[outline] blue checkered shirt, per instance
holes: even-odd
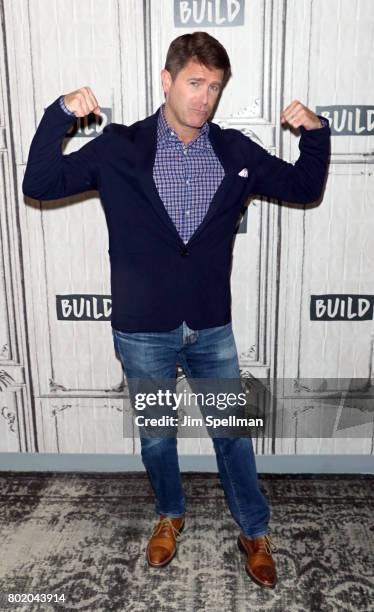
[[[159,113],[157,131],[157,149],[153,172],[153,177],[160,197],[169,215],[182,239],[186,243],[201,223],[206,214],[211,201],[224,176],[224,171],[215,153],[208,137],[209,129],[208,123],[204,123],[198,136],[186,145],[182,142],[168,124],[164,114],[164,105],[161,105]]]
[[[209,129],[208,123],[204,123],[198,136],[185,146],[166,121],[164,113],[164,105],[161,105],[159,114],[157,129],[157,149],[153,172],[153,177],[160,197],[168,213],[183,241],[187,243],[206,215],[210,203],[224,176],[224,171],[215,153],[208,137]],[[61,95],[60,102],[61,108],[70,115],[75,115],[67,109]]]

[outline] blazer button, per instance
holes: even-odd
[[[181,252],[181,256],[183,257],[187,257],[185,256],[189,255],[189,253],[187,249],[183,249]]]

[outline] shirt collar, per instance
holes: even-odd
[[[179,138],[171,127],[168,123],[164,112],[165,104],[162,104],[159,110],[157,133],[158,143],[162,143],[170,141],[175,142],[175,138],[179,142],[180,142]],[[188,146],[191,144],[196,143],[196,146],[203,147],[207,146],[208,142],[209,125],[206,121],[201,128],[199,134]]]

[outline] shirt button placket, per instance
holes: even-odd
[[[190,187],[190,180],[191,176],[190,159],[186,157],[186,174],[187,178],[186,180],[186,184],[188,188],[187,195],[185,203],[184,212],[184,224],[185,230],[187,234],[186,238],[188,238],[190,231],[189,214],[190,214],[192,195],[192,190],[188,187]],[[185,153],[187,153],[187,149],[186,147]]]
[[[182,237],[185,238],[186,230],[186,221],[185,217],[186,213],[186,209],[188,206],[188,201],[189,197],[187,192],[184,199],[183,204],[180,232]],[[188,188],[189,184],[189,173],[188,160],[184,157],[183,163],[184,167],[184,171],[185,183]],[[187,145],[182,145],[182,150],[185,157],[187,153]]]

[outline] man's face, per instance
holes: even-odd
[[[223,69],[209,68],[193,60],[189,60],[185,67],[179,71],[174,81],[172,81],[170,73],[164,69],[161,72],[162,83],[166,98],[166,105],[174,121],[178,125],[183,128],[189,128],[196,129],[200,128],[212,113],[217,103],[222,87],[224,73]]]

